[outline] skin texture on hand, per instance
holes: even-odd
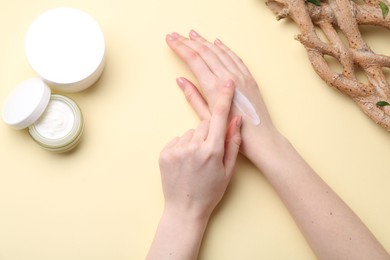
[[[212,212],[223,196],[233,174],[235,164],[241,141],[240,130],[242,119],[238,116],[232,118],[229,124],[229,115],[234,92],[233,80],[227,80],[220,90],[210,117],[202,121],[197,128],[187,131],[183,136],[174,138],[163,150],[160,155],[160,167],[165,203],[164,212],[158,227],[155,238],[148,255],[147,259],[196,259],[205,228]]]

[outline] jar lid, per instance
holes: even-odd
[[[31,78],[20,83],[11,93],[6,100],[4,104],[3,111],[3,121],[7,124],[16,129],[22,129],[27,127],[33,124],[42,115],[46,108],[49,102],[51,93],[50,89],[41,79],[37,78]]]
[[[105,42],[103,33],[97,22],[89,15],[77,9],[65,7],[55,8],[45,12],[36,18],[30,26],[26,35],[25,42],[25,50],[27,58],[32,68],[46,83],[55,88],[65,92],[75,92],[83,90],[91,86],[100,76],[104,68],[105,58]]]

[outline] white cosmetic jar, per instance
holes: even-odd
[[[16,129],[23,129],[28,127],[30,135],[41,147],[47,150],[55,152],[67,152],[74,148],[79,142],[83,132],[83,117],[80,109],[74,101],[64,96],[55,94],[51,95],[51,90],[40,78],[33,78],[22,82],[13,90],[4,103],[3,112],[3,119],[5,123]]]
[[[89,15],[77,9],[63,7],[49,10],[44,13],[34,20],[30,26],[26,35],[25,42],[25,50],[28,61],[35,72],[49,85],[58,90],[65,92],[76,92],[81,91],[93,85],[99,78],[104,70],[105,60],[105,42],[103,33],[97,22]]]

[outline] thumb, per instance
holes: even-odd
[[[240,116],[235,116],[230,122],[228,128],[225,139],[225,149],[224,162],[226,173],[229,177],[232,175],[241,143],[241,133],[242,117]]]

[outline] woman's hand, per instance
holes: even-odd
[[[241,141],[240,129],[243,118],[237,116],[232,118],[229,124],[229,115],[234,92],[233,80],[228,80],[220,90],[210,119],[203,120],[195,130],[190,130],[181,137],[174,138],[162,151],[160,157],[160,166],[165,203],[165,207],[153,242],[147,257],[148,260],[177,259],[197,259],[200,244],[211,213],[223,196],[232,176]]]
[[[241,117],[233,117],[229,124],[228,119],[234,91],[233,81],[227,80],[224,87],[219,90],[220,94],[216,102],[210,119],[203,120],[195,130],[190,130],[183,135],[172,140],[162,151],[160,157],[160,167],[164,194],[166,203],[165,206],[166,210],[173,211],[177,214],[191,214],[193,217],[208,218],[212,211],[221,199],[227,187],[233,173],[233,169],[235,164],[241,141],[240,133]]]

